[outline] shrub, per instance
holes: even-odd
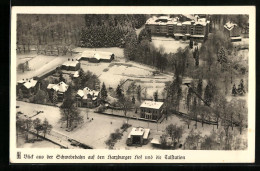
[[[97,112],[100,112],[101,113],[105,111],[106,109],[107,108],[103,105],[102,105],[98,107]]]
[[[124,123],[121,127],[122,130],[125,131],[130,127],[131,127],[131,125],[127,123]]]

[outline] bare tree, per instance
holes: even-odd
[[[46,118],[45,118],[42,125],[42,129],[44,137],[45,139],[45,135],[49,133],[51,131],[52,127],[52,125],[50,125]]]
[[[37,138],[38,140],[39,132],[42,131],[42,127],[41,120],[39,118],[35,118],[37,119],[33,120],[33,124],[34,128],[36,131]]]

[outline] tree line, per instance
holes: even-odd
[[[37,141],[38,140],[40,133],[45,139],[46,134],[50,133],[50,132],[52,129],[52,125],[50,124],[49,123],[46,117],[42,123],[41,119],[37,118],[33,120],[30,118],[23,118],[18,115],[20,114],[17,114],[16,121],[16,128],[17,140],[19,136],[18,134],[21,133],[24,137],[27,143],[28,142],[30,141],[29,136],[30,132],[35,132]]]

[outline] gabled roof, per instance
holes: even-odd
[[[36,85],[38,81],[33,79],[29,79],[27,80],[21,80],[17,82],[19,83],[23,83],[24,86],[28,89],[34,87],[36,86],[34,85]]]
[[[70,67],[69,66],[75,67],[79,62],[75,60],[73,61],[67,61],[62,64],[64,66]]]
[[[73,75],[74,79],[75,78],[79,77],[79,72],[77,70]]]
[[[150,131],[150,129],[145,129],[141,127],[133,127],[130,133],[129,132],[128,138],[131,138],[131,135],[136,136],[143,136],[144,139],[147,139]]]
[[[109,52],[97,51],[84,51],[78,59],[79,60],[82,58],[94,58],[98,60],[103,59],[110,59],[113,54],[114,53]]]
[[[141,105],[140,107],[147,108],[156,109],[160,109],[162,107],[163,103],[163,102],[148,101],[144,101]]]
[[[69,86],[65,83],[63,82],[61,82],[57,84],[49,84],[47,88],[48,89],[52,89],[56,91],[64,93],[65,92],[66,92]]]
[[[238,25],[236,24],[231,22],[227,22],[224,26],[224,28],[225,28],[230,31],[231,30],[236,26]]]
[[[93,100],[97,99],[94,97],[97,97],[99,95],[99,91],[88,89],[90,88],[86,87],[82,90],[78,90],[77,95],[83,98],[83,99],[87,99],[88,98],[87,95],[89,95],[93,96]]]

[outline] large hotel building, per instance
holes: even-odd
[[[210,30],[210,21],[205,18],[201,18],[197,15],[192,18],[187,18],[187,21],[181,22],[178,17],[172,18],[171,18],[167,16],[162,16],[158,17],[154,16],[146,21],[145,27],[150,29],[153,36],[154,35],[158,35],[171,36],[177,39],[181,38],[185,38],[189,39],[190,38],[193,40],[197,39],[202,40],[207,37]]]

